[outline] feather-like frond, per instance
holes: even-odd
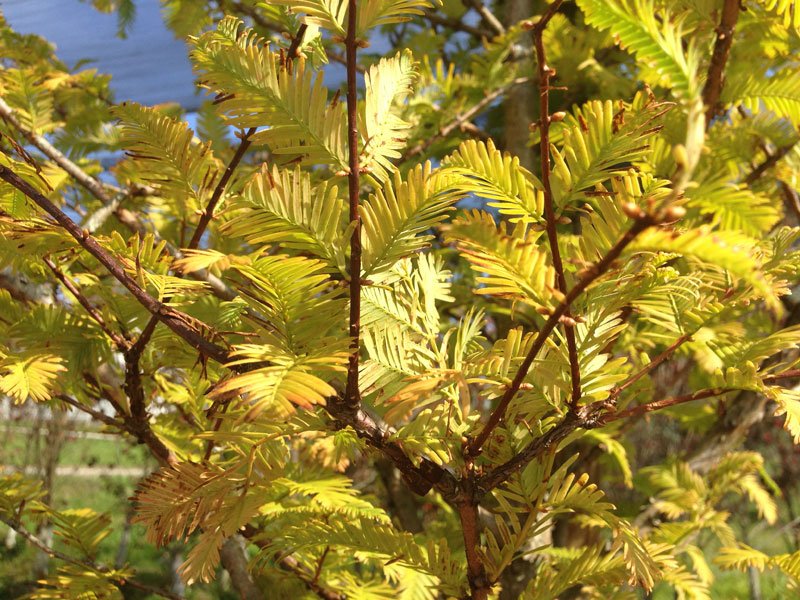
[[[443,164],[447,165],[463,176],[456,184],[461,191],[488,200],[488,206],[497,208],[501,214],[508,216],[511,222],[521,221],[540,222],[544,211],[544,199],[540,183],[529,171],[520,165],[519,158],[500,152],[491,140],[486,143],[474,140],[467,140],[461,144],[455,152],[444,160]]]
[[[542,234],[523,221],[518,222],[512,229],[504,222],[497,224],[489,213],[473,210],[457,218],[445,229],[445,239],[456,244],[461,254],[467,259],[478,276],[480,287],[476,289],[477,293],[495,296],[528,303],[535,307],[547,305],[555,285],[555,272],[549,264],[547,253],[539,248],[537,242]]]
[[[454,174],[445,169],[433,170],[430,163],[417,166],[403,177],[397,171],[391,180],[387,181],[359,207],[363,223],[363,240],[362,273],[364,277],[374,277],[385,273],[399,260],[425,247],[433,236],[425,232],[441,222],[459,197],[459,193],[454,186]]]
[[[227,17],[219,23],[216,31],[208,32],[193,40],[192,58],[196,71],[208,88],[222,97],[219,107],[232,125],[239,128],[262,127],[251,139],[253,144],[266,143],[273,153],[285,161],[300,160],[305,163],[330,165],[338,170],[347,170],[345,113],[342,105],[336,102],[328,103],[328,92],[321,73],[315,77],[303,58],[287,63],[283,62],[279,54],[270,50],[268,42],[249,29],[242,29],[242,21],[233,17]]]

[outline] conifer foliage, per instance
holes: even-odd
[[[168,25],[186,39],[199,87],[208,92],[193,131],[177,107],[115,103],[105,76],[64,65],[45,41],[0,24],[0,392],[11,400],[85,412],[104,429],[144,445],[160,465],[139,484],[131,502],[149,543],[185,545],[180,575],[191,588],[214,580],[224,566],[242,597],[403,598],[636,598],[655,589],[673,589],[679,598],[710,599],[720,570],[778,570],[787,589],[800,590],[800,551],[764,552],[740,534],[750,511],[779,528],[786,507],[764,456],[743,441],[758,409],[800,444],[799,330],[791,294],[799,283],[800,45],[797,3],[780,1],[553,0],[531,2],[528,18],[510,22],[499,17],[506,3],[421,0],[333,0],[210,2],[162,0]],[[169,599],[179,595],[140,582],[135,564],[112,568],[98,554],[111,520],[89,509],[60,509],[29,476],[1,476],[0,518],[57,563],[30,598],[120,598],[132,588]],[[648,455],[639,446],[663,427],[683,437],[682,448]],[[502,123],[502,106],[532,87],[529,122]],[[123,31],[133,17],[134,1],[94,2],[101,10],[118,10]],[[502,128],[530,128],[528,146],[505,148]],[[58,543],[51,549],[34,533],[42,520],[54,523]],[[370,44],[380,39],[395,47],[381,57]]]

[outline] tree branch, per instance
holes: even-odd
[[[792,150],[797,143],[793,143],[779,148],[773,153],[766,152],[767,158],[758,165],[747,175],[743,181],[746,185],[751,185],[763,176],[765,172],[774,166]]]
[[[728,388],[713,388],[695,392],[690,394],[672,397],[649,403],[635,406],[624,410],[608,413],[602,416],[598,421],[601,426],[620,419],[639,416],[651,412],[692,401],[721,395],[731,391],[738,391]]]
[[[476,491],[478,495],[487,493],[505,481],[531,461],[555,447],[578,428],[591,429],[603,426],[613,421],[637,416],[693,401],[712,397],[739,390],[732,388],[711,388],[684,395],[664,399],[618,411],[607,412],[608,401],[600,401],[580,408],[577,413],[569,412],[561,422],[542,436],[534,440],[514,457],[477,480]],[[768,375],[762,378],[763,383],[775,383],[782,380],[800,378],[800,369],[793,369],[772,375]]]
[[[361,232],[362,224],[359,212],[360,179],[358,118],[357,113],[357,79],[356,68],[358,40],[356,39],[357,19],[357,0],[348,0],[348,22],[345,42],[347,75],[347,95],[348,148],[349,168],[348,178],[349,220],[354,224],[350,246],[351,250],[349,274],[350,284],[349,334],[351,339],[346,388],[344,400],[351,410],[357,410],[361,403],[359,384],[360,322],[361,314],[361,259],[362,249]]]
[[[563,294],[567,294],[567,285],[558,243],[557,220],[554,209],[550,178],[551,172],[549,129],[551,120],[549,106],[550,79],[556,72],[548,66],[543,39],[543,33],[550,19],[555,15],[561,4],[561,0],[558,0],[549,6],[548,10],[533,27],[533,35],[537,60],[539,101],[540,154],[546,231],[554,267],[558,289]],[[572,394],[569,403],[570,410],[574,411],[581,397],[580,365],[578,355],[573,321],[568,306],[564,314],[564,329],[570,366]]]
[[[706,127],[710,126],[711,121],[719,113],[719,100],[724,82],[724,74],[732,43],[736,24],[738,19],[740,8],[740,0],[724,0],[720,23],[716,30],[717,35],[710,62],[706,82],[702,92],[703,101],[706,108]]]
[[[617,399],[623,391],[629,388],[665,361],[684,343],[692,338],[692,334],[684,334],[655,358],[645,366],[618,386],[614,388],[610,391],[609,401],[613,401]]]
[[[82,404],[75,399],[65,394],[57,394],[55,397],[65,403],[89,415],[96,420],[106,425],[123,431],[127,431],[124,423],[116,420],[101,412],[95,410]]]
[[[137,431],[143,436],[153,435],[149,425],[149,417],[147,413],[140,367],[141,358],[147,345],[151,339],[159,320],[159,315],[153,314],[143,329],[137,340],[124,354],[126,366],[125,385],[130,401],[131,413]],[[196,249],[213,217],[214,211],[226,188],[228,183],[245,154],[251,144],[251,138],[257,129],[253,127],[245,131],[241,136],[239,145],[216,186],[200,218],[188,245],[188,249]],[[164,298],[164,305],[170,301],[172,297]]]
[[[229,181],[251,144],[251,139],[257,129],[253,127],[245,131],[241,136],[239,145],[222,176],[217,184],[207,205],[201,215],[191,239],[187,247],[190,249],[194,249],[198,248],[201,240],[212,218],[217,205],[223,194]]]
[[[457,506],[457,510],[462,528],[467,564],[467,575],[471,592],[471,600],[486,600],[490,594],[491,588],[484,566],[478,551],[480,547],[480,531],[477,505],[477,501],[471,499],[470,501],[461,503]]]
[[[287,55],[289,59],[293,59],[297,57],[299,53],[298,52],[300,46],[307,30],[307,24],[301,23],[287,51]]]
[[[16,188],[29,198],[49,215],[76,240],[78,244],[102,264],[151,314],[156,315],[168,327],[203,355],[223,364],[229,359],[227,350],[209,341],[192,325],[189,317],[164,305],[145,291],[126,273],[121,265],[97,241],[88,231],[82,229],[47,198],[7,167],[0,165],[0,178]]]
[[[61,210],[29,184],[5,166],[0,165],[0,178],[18,189],[52,217],[88,252],[100,262],[151,314],[158,315],[160,321],[204,356],[224,365],[229,363],[228,351],[204,338],[188,316],[165,306],[139,287],[137,283],[127,275],[119,264],[92,236],[82,230]],[[445,498],[453,498],[457,493],[457,481],[453,475],[431,461],[423,458],[419,467],[410,460],[399,443],[390,439],[391,433],[360,408],[354,411],[347,403],[331,401],[327,408],[328,412],[345,426],[350,426],[370,445],[390,458],[415,493],[425,495],[434,485]],[[241,372],[247,369],[241,365],[229,367],[236,372]]]
[[[135,213],[120,206],[118,199],[125,194],[124,190],[102,183],[89,175],[56,148],[45,138],[25,128],[15,116],[10,106],[0,97],[0,116],[24,137],[97,199],[107,208],[111,208],[121,223],[134,233],[142,234],[146,232],[146,228]],[[205,271],[192,272],[191,277],[197,280],[204,281],[208,284],[215,295],[224,300],[231,300],[238,295],[229,288],[218,278]],[[168,242],[166,249],[174,257],[180,257],[180,252]],[[146,188],[139,188],[139,192],[150,194],[153,190]]]
[[[501,21],[485,6],[481,0],[463,0],[464,5],[474,8],[485,23],[498,35],[504,35],[506,30]]]
[[[479,41],[486,39],[490,39],[494,36],[490,31],[483,29],[464,23],[462,19],[454,18],[443,15],[433,10],[429,10],[425,13],[424,18],[434,25],[438,25],[466,33],[474,37]]]

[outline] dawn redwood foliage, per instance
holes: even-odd
[[[762,520],[781,526],[785,506],[761,454],[746,443],[749,428],[776,415],[785,429],[770,434],[800,441],[799,326],[791,292],[800,281],[800,145],[800,5],[788,0],[595,0],[557,1],[311,0],[229,1],[163,0],[165,18],[178,36],[186,36],[198,84],[208,94],[193,132],[176,106],[147,107],[113,100],[108,79],[90,69],[69,70],[43,39],[0,29],[0,391],[15,401],[86,412],[106,430],[146,445],[161,467],[140,483],[132,502],[152,544],[185,543],[184,581],[201,586],[226,568],[239,595],[250,598],[639,598],[660,585],[683,598],[708,599],[719,569],[777,569],[790,590],[800,585],[800,553],[768,554],[743,542],[750,505]],[[48,506],[39,483],[19,474],[0,477],[0,519],[53,557],[57,567],[32,598],[119,598],[130,589],[176,599],[137,580],[136,565],[114,568],[97,558],[110,521],[99,513]],[[94,1],[99,10],[118,10],[122,29],[135,17],[133,0]],[[671,453],[646,448],[667,427],[683,441]],[[55,524],[58,544],[51,550],[34,533],[44,519]]]

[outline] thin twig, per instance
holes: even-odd
[[[125,191],[110,185],[101,182],[88,174],[56,148],[45,138],[24,127],[16,117],[8,104],[0,97],[0,116],[46,156],[74,179],[78,184],[89,192],[106,207],[114,207],[113,212],[122,224],[135,233],[144,234],[147,229],[136,214],[119,205],[118,198],[127,194]],[[232,300],[238,295],[218,278],[212,275],[205,270],[201,270],[189,274],[194,279],[206,282],[216,296],[224,300]],[[180,257],[180,253],[173,245],[168,243],[166,249],[173,257]],[[155,190],[140,186],[133,193],[153,194]]]
[[[240,143],[215,188],[209,201],[200,218],[189,243],[188,248],[193,250],[197,248],[213,216],[214,211],[225,190],[230,179],[243,158],[251,143],[251,139],[257,129],[253,127],[244,132],[241,136]],[[130,356],[130,361],[137,363],[136,368],[138,372],[138,362],[146,346],[149,342],[154,332],[159,319],[154,314],[143,329],[139,337],[126,356],[126,361]],[[166,305],[172,298],[166,298],[162,301]]]
[[[229,181],[251,144],[251,139],[257,129],[253,127],[245,131],[241,136],[239,145],[216,186],[209,201],[200,218],[190,241],[187,247],[191,249],[199,248],[199,244],[212,218],[217,205],[223,194]]]
[[[494,30],[496,34],[501,36],[506,33],[506,29],[498,18],[485,6],[481,0],[465,0],[464,4],[475,9],[482,19],[490,28]]]
[[[767,153],[767,158],[758,165],[747,175],[743,181],[746,185],[751,185],[756,182],[759,178],[763,176],[766,171],[774,166],[790,152],[795,147],[796,142],[795,142],[779,148],[773,153]]]
[[[123,431],[127,431],[124,423],[116,420],[103,413],[86,406],[75,399],[65,394],[57,394],[55,397],[65,403],[89,415],[96,420],[110,427],[114,427]]]
[[[712,388],[688,394],[668,398],[632,407],[619,411],[608,413],[599,419],[599,423],[602,425],[621,419],[638,416],[659,410],[688,402],[720,395],[735,390],[727,388]]]
[[[287,51],[287,55],[289,59],[295,59],[299,54],[299,48],[307,30],[308,24],[302,23],[299,27],[297,32],[293,38],[291,43]]]
[[[544,31],[550,19],[555,15],[561,4],[561,0],[556,0],[533,28],[533,35],[537,60],[539,101],[540,156],[542,177],[545,223],[558,289],[562,294],[567,294],[567,285],[558,243],[557,218],[554,210],[552,190],[550,181],[551,171],[549,131],[550,127],[549,92],[550,88],[550,80],[556,72],[548,66],[543,37]],[[564,330],[570,367],[572,390],[568,408],[574,412],[581,397],[580,367],[575,336],[574,324],[568,306],[565,312]]]
[[[400,162],[408,160],[413,157],[422,153],[434,143],[439,140],[445,138],[454,131],[462,127],[489,106],[497,99],[510,90],[512,87],[530,82],[532,78],[526,77],[519,77],[508,84],[488,94],[473,106],[469,109],[457,115],[445,125],[441,127],[437,133],[420,142],[415,146],[403,153]]]
[[[739,14],[741,0],[724,0],[720,23],[716,30],[717,35],[708,70],[706,82],[702,92],[703,101],[706,108],[706,128],[710,125],[713,118],[719,113],[719,101],[724,82],[724,74],[732,43],[735,29]]]
[[[358,119],[356,66],[357,62],[357,0],[348,0],[348,23],[345,41],[347,76],[347,95],[348,147],[349,168],[348,179],[349,219],[354,225],[351,237],[351,251],[349,271],[350,285],[349,333],[351,341],[344,402],[352,409],[357,409],[361,403],[359,384],[360,323],[361,313],[361,261],[362,247],[361,234],[362,224],[359,209],[360,181],[360,168]]]
[[[473,26],[466,23],[461,19],[449,17],[433,10],[429,10],[425,12],[424,18],[434,25],[438,25],[469,34],[474,37],[479,41],[486,39],[490,39],[494,36],[490,31]]]
[[[681,336],[672,344],[636,373],[630,377],[621,384],[611,390],[609,400],[616,400],[620,395],[624,391],[633,385],[665,361],[682,345],[687,341],[691,340],[692,334],[687,333]]]
[[[93,563],[72,557],[52,548],[26,529],[18,522],[0,516],[0,520],[24,538],[30,543],[49,556],[70,564],[87,569],[96,573],[105,574],[113,573],[110,569]],[[113,582],[120,587],[130,586],[150,594],[171,600],[184,600],[183,596],[136,582],[132,580],[117,579]]]
[[[171,462],[172,454],[155,435],[150,426],[140,365],[143,354],[159,322],[159,315],[153,313],[135,343],[128,347],[125,353],[125,388],[129,398],[131,415],[129,426],[131,431],[143,442],[153,447],[157,455],[163,460]],[[188,245],[188,249],[196,249],[213,217],[214,212],[227,187],[230,180],[249,147],[257,128],[253,127],[242,133],[239,145],[216,186],[199,220]],[[165,297],[162,304],[168,304],[172,298]]]
[[[89,315],[98,325],[101,329],[111,340],[120,351],[126,351],[130,346],[130,342],[119,334],[110,328],[99,311],[77,287],[58,267],[49,257],[44,257],[43,261],[48,268],[52,271],[55,276],[74,297]]]
[[[326,546],[317,563],[313,577],[311,581],[312,584],[317,584],[319,580],[325,560],[330,550],[330,546]]]

